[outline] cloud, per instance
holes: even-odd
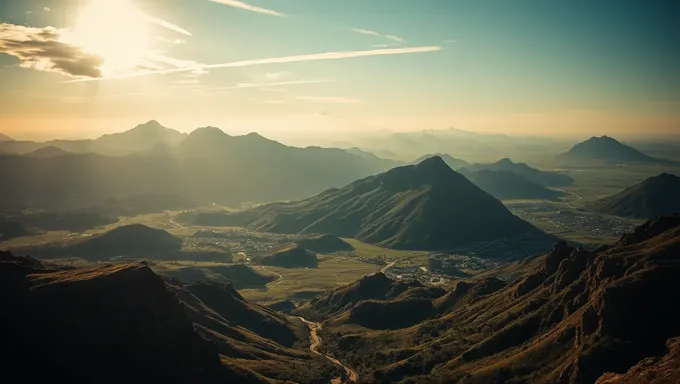
[[[324,103],[347,104],[361,104],[365,101],[357,99],[342,97],[329,97],[307,96],[297,96],[296,99],[299,100],[307,101]]]
[[[50,12],[52,10],[48,7],[45,7],[42,9],[46,12]]]
[[[352,31],[362,34],[367,35],[377,36],[381,36],[380,34],[374,31],[362,29],[353,28]]]
[[[287,15],[276,11],[256,6],[237,0],[209,0],[209,1],[229,6],[236,8],[253,12],[263,14],[280,17],[286,17]]]
[[[144,18],[149,22],[165,28],[178,33],[188,36],[193,36],[190,32],[183,28],[179,26],[158,18],[148,15],[144,15]]]
[[[252,88],[271,87],[277,87],[291,85],[314,84],[324,83],[328,83],[334,81],[331,79],[322,79],[320,80],[311,80],[289,81],[285,82],[263,83],[241,83],[233,86],[221,87],[206,89],[206,91],[218,91],[238,89]]]
[[[363,29],[353,28],[352,31],[353,31],[360,34],[374,36],[382,37],[399,43],[404,43],[406,42],[404,38],[394,35],[384,35],[379,33],[375,31]]]
[[[269,72],[265,74],[265,78],[269,80],[279,80],[290,76],[290,73],[286,71],[280,71],[278,72]]]
[[[166,44],[171,45],[182,45],[187,43],[187,41],[183,39],[171,39],[164,37],[160,36],[156,39]]]
[[[168,74],[173,73],[222,68],[241,67],[272,64],[276,64],[328,60],[334,60],[374,56],[397,55],[440,51],[442,46],[421,46],[419,47],[409,47],[355,51],[342,51],[310,54],[270,58],[250,60],[216,64],[203,64],[198,67],[177,68],[142,72],[107,77],[100,80],[108,80],[153,75]],[[79,79],[68,81],[71,82],[93,81],[90,79]]]
[[[18,58],[21,67],[34,69],[41,71],[56,72],[71,76],[82,76],[90,78],[98,78],[102,76],[101,68],[103,61],[100,57],[87,53],[77,46],[61,41],[62,33],[57,29],[52,27],[38,28],[28,27],[5,23],[1,23],[0,28],[0,53],[4,53]]]
[[[397,42],[402,43],[406,42],[404,41],[406,40],[398,36],[392,35],[384,35],[383,37],[387,38],[388,39]]]

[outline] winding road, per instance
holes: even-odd
[[[322,340],[318,333],[322,328],[322,323],[311,322],[301,317],[297,318],[307,325],[310,331],[310,351],[315,354],[322,356],[336,365],[344,369],[349,379],[345,382],[350,382],[354,383],[358,382],[359,377],[358,373],[338,360],[331,356],[317,351],[322,341]],[[342,379],[338,378],[331,381],[331,383],[342,383]]]

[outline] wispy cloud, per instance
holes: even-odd
[[[5,23],[1,23],[0,28],[0,52],[16,57],[19,61],[21,67],[42,71],[56,72],[70,76],[84,76],[90,78],[100,78],[102,74],[101,67],[103,63],[102,59],[84,51],[79,47],[63,41],[62,36],[62,31],[52,27],[38,28],[28,27]]]
[[[256,6],[237,0],[209,0],[209,1],[237,8],[244,10],[273,16],[282,17],[286,17],[287,15],[277,11]]]
[[[231,86],[223,87],[211,88],[205,90],[207,91],[218,91],[240,89],[252,88],[275,87],[285,86],[292,85],[315,84],[324,83],[328,83],[334,81],[331,79],[322,79],[318,80],[309,80],[289,81],[285,82],[263,83],[242,83]]]
[[[361,34],[368,35],[377,36],[381,36],[380,34],[374,31],[362,29],[355,28],[351,30],[353,31]]]
[[[280,71],[278,72],[269,72],[265,74],[265,78],[269,80],[279,80],[290,76],[290,73],[287,71]]]
[[[188,36],[193,35],[189,31],[179,26],[164,20],[148,15],[144,15],[145,19],[149,22],[181,34]]]
[[[163,69],[165,70],[144,71],[116,76],[112,76],[103,78],[109,80],[154,75],[212,69],[238,67],[242,67],[272,64],[279,64],[299,62],[346,59],[364,57],[408,54],[431,52],[439,51],[443,48],[440,46],[421,46],[419,47],[411,47],[379,49],[356,51],[342,51],[321,53],[259,59],[216,64],[204,64],[194,67]],[[76,82],[91,81],[94,79],[76,79],[67,82]]]
[[[363,29],[355,28],[351,29],[353,31],[360,34],[374,36],[382,37],[399,43],[404,43],[407,41],[403,38],[395,35],[389,35],[391,34],[384,35],[375,31]]]
[[[296,99],[299,100],[307,101],[324,103],[347,104],[361,104],[365,101],[358,99],[343,97],[331,97],[309,96],[297,96]]]
[[[459,40],[444,40],[443,42],[448,44],[453,43],[455,43]]]
[[[397,42],[402,43],[406,42],[404,41],[406,40],[401,37],[393,35],[384,35],[382,36],[388,39]]]

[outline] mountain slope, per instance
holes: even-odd
[[[587,208],[593,211],[617,216],[637,218],[649,218],[672,213],[680,212],[680,177],[670,174],[664,173],[657,176],[647,179],[640,183],[628,188],[621,192],[616,194],[596,201],[587,205]]]
[[[427,154],[422,156],[409,164],[418,164],[427,159],[433,157],[437,156],[442,158],[446,164],[454,170],[458,171],[459,169],[470,166],[470,164],[464,160],[455,158],[447,154]]]
[[[581,143],[577,144],[567,152],[557,156],[557,160],[569,162],[597,161],[612,162],[651,163],[668,162],[665,160],[654,158],[643,153],[608,136],[601,137],[593,137]]]
[[[551,190],[520,175],[510,171],[494,170],[483,170],[472,172],[463,169],[460,172],[481,189],[500,200],[521,199],[536,199],[557,200],[563,193]]]
[[[539,233],[534,227],[513,215],[497,200],[475,186],[461,174],[455,172],[438,157],[433,157],[417,165],[395,168],[385,173],[359,180],[341,189],[332,189],[308,199],[296,202],[273,204],[234,214],[200,214],[194,223],[201,225],[246,225],[255,230],[279,233],[328,233],[343,237],[350,237],[392,248],[433,250],[451,248],[480,241]]]
[[[528,264],[517,280],[508,283],[491,278],[473,282],[460,282],[454,291],[432,300],[434,308],[423,321],[393,329],[388,318],[380,328],[357,320],[353,315],[367,298],[360,297],[344,306],[335,304],[322,295],[303,310],[330,316],[324,323],[323,337],[327,350],[352,367],[369,383],[407,383],[461,382],[470,383],[593,383],[606,372],[624,373],[642,359],[665,354],[667,340],[680,335],[680,311],[675,304],[680,298],[680,216],[669,216],[650,221],[610,246],[593,251],[570,247],[563,243],[557,244],[552,252]],[[389,295],[369,298],[393,307],[395,299]],[[356,283],[336,292],[352,291]],[[388,286],[395,283],[387,281],[382,284]]]
[[[546,187],[554,187],[567,186],[572,184],[574,180],[568,175],[555,172],[544,171],[533,168],[524,163],[514,163],[510,158],[504,158],[495,163],[487,164],[474,164],[465,168],[469,171],[475,172],[483,170],[496,171],[505,171],[517,174],[530,181]]]
[[[173,260],[180,251],[182,246],[182,240],[163,230],[151,228],[140,224],[121,226],[104,233],[92,236],[73,244],[36,249],[35,252],[42,257],[79,257],[89,260],[106,260],[116,257],[155,257]]]
[[[0,134],[0,142],[6,142],[13,141],[15,140],[10,137],[1,133]]]
[[[143,264],[101,265],[96,267],[75,269],[48,267],[33,259],[0,252],[0,288],[13,294],[1,296],[0,326],[7,332],[0,348],[7,355],[2,377],[12,382],[19,379],[34,382],[52,381],[117,383],[132,382],[214,383],[218,382],[261,383],[299,382],[304,383],[327,382],[340,374],[336,367],[307,350],[309,332],[301,322],[244,300],[230,285],[210,283],[184,285],[174,280],[163,280]],[[27,361],[39,364],[42,369],[25,371],[21,363]]]

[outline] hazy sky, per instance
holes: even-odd
[[[187,131],[203,125],[216,125],[228,132],[259,131],[265,133],[288,131],[326,133],[379,129],[403,130],[451,128],[512,133],[587,134],[680,133],[680,1],[577,0],[561,1],[363,0],[0,0],[0,132],[21,138],[97,136],[106,131],[121,131],[153,118],[168,126]]]

